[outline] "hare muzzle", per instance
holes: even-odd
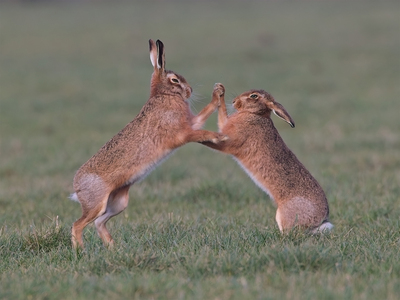
[[[233,101],[233,107],[238,110],[242,107],[242,101],[239,99],[235,98]]]

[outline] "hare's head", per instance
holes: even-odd
[[[191,96],[192,90],[190,86],[182,76],[174,72],[165,69],[165,56],[164,47],[163,43],[159,39],[155,42],[151,39],[149,40],[150,56],[151,62],[154,68],[151,80],[151,96],[162,95],[166,95],[181,96],[183,100],[187,100]]]
[[[295,127],[295,123],[291,117],[282,105],[274,100],[274,99],[270,94],[263,90],[250,90],[238,96],[233,100],[233,107],[239,111],[247,111],[254,114],[265,115],[269,117],[271,112],[272,112],[279,117],[288,123],[292,128]]]

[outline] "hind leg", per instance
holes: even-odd
[[[105,212],[95,220],[95,225],[98,233],[104,244],[108,246],[113,246],[113,240],[109,232],[106,227],[107,221],[112,217],[120,213],[127,207],[129,199],[129,190],[130,186],[125,186],[111,193],[107,203],[107,206]]]
[[[321,214],[320,211],[313,202],[305,198],[301,197],[295,197],[278,206],[276,216],[276,220],[281,231],[291,230],[296,227],[303,229],[308,229],[315,228],[320,225],[322,221],[326,218],[325,214]]]
[[[281,232],[284,233],[289,231],[298,226],[302,227],[304,224],[303,217],[300,213],[295,204],[293,204],[293,207],[282,206],[278,207],[277,211],[276,212],[276,221]]]
[[[72,244],[75,249],[79,247],[83,249],[84,248],[83,244],[82,233],[84,228],[90,223],[103,214],[106,209],[107,205],[107,201],[109,197],[108,193],[93,199],[90,201],[84,201],[87,199],[78,199],[81,203],[82,207],[82,214],[81,218],[76,221],[73,225],[71,235],[72,233]]]
[[[282,233],[283,230],[282,221],[282,219],[279,208],[278,208],[276,212],[276,221],[278,225],[279,229]]]

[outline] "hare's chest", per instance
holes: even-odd
[[[179,111],[169,110],[163,112],[162,116],[155,118],[155,124],[156,122],[158,128],[167,129],[167,130],[175,128],[179,128],[184,126],[188,124],[188,117],[183,113]]]

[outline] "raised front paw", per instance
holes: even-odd
[[[214,86],[213,91],[213,95],[219,96],[220,97],[224,96],[225,92],[225,90],[224,86],[220,83],[215,83]]]
[[[228,136],[221,133],[218,133],[216,137],[210,141],[215,144],[220,144],[218,143],[226,141],[230,138]]]

